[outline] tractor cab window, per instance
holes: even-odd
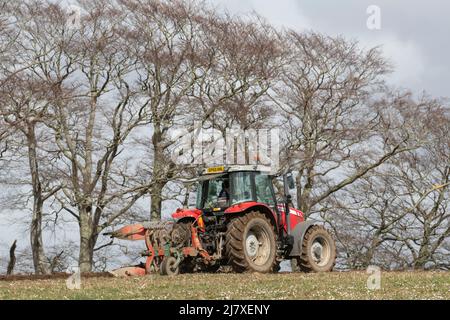
[[[259,202],[264,203],[272,207],[276,206],[275,205],[275,202],[274,195],[272,187],[272,179],[270,176],[263,174],[259,173],[255,175],[256,198],[258,203]]]
[[[197,195],[197,208],[205,209],[224,208],[229,206],[230,195],[229,186],[229,181],[228,176],[221,176],[213,179],[202,181]]]
[[[232,204],[236,204],[244,202],[253,201],[254,198],[252,194],[252,185],[251,181],[252,173],[246,172],[239,172],[232,174],[231,180],[232,184],[231,188],[233,192],[232,191],[232,196],[231,200]]]

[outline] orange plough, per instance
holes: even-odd
[[[179,245],[174,247],[173,240],[174,234],[174,222],[159,222],[157,223],[148,223],[128,225],[116,231],[103,234],[120,240],[139,241],[145,241],[146,250],[142,252],[141,256],[146,257],[145,263],[137,266],[120,268],[111,272],[115,277],[138,276],[143,276],[157,272],[159,272],[164,275],[174,275],[179,273],[179,266],[181,262],[187,258],[200,258],[207,264],[214,264],[212,257],[203,249],[194,223],[189,226],[191,235],[190,242],[192,246],[183,247]]]

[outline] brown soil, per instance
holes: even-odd
[[[64,273],[54,273],[56,274],[46,275],[21,274],[7,276],[5,275],[0,275],[0,281],[12,281],[35,280],[47,280],[62,279],[66,279],[72,274]],[[81,276],[85,278],[97,278],[114,277],[113,275],[107,272],[104,272],[100,273],[83,273]]]

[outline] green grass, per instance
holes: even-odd
[[[63,279],[31,281],[0,281],[0,299],[145,299],[152,300],[175,299],[288,299],[294,300],[303,299],[444,299],[450,299],[450,272],[440,272],[382,273],[382,282],[380,290],[368,290],[366,285],[368,276],[365,272],[336,273],[326,274],[311,274],[293,273],[264,275],[260,274],[204,274],[182,275],[175,277],[166,277],[155,275],[138,278],[96,278],[82,279],[82,290],[68,290]]]

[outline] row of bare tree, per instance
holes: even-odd
[[[323,220],[333,229],[340,246],[341,267],[358,268],[376,263],[388,268],[423,267],[449,267],[448,255],[450,232],[449,214],[446,206],[450,200],[448,181],[450,174],[449,110],[444,101],[389,88],[384,82],[391,69],[378,48],[363,50],[354,42],[310,32],[302,33],[274,28],[256,16],[237,17],[218,12],[203,2],[143,0],[79,1],[80,12],[70,12],[63,6],[44,0],[0,1],[0,180],[4,194],[1,205],[3,210],[29,211],[29,235],[35,273],[53,272],[55,258],[62,257],[62,252],[47,253],[44,234],[75,221],[79,232],[78,260],[81,271],[90,271],[111,244],[98,236],[105,230],[138,219],[160,219],[165,201],[180,198],[188,192],[174,182],[193,173],[192,168],[173,163],[171,153],[178,140],[170,132],[178,126],[194,131],[194,121],[223,132],[237,125],[244,129],[281,128],[282,168],[290,167],[297,176],[297,204],[310,217]],[[150,213],[144,211],[149,201]]]

